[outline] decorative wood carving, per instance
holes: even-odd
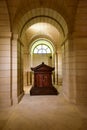
[[[55,87],[53,87],[52,83],[52,79],[51,75],[52,77],[52,72],[54,69],[54,67],[51,67],[43,63],[41,64],[40,65],[35,67],[36,68],[31,68],[32,71],[34,71],[34,85],[31,89],[30,91],[30,95],[57,95],[58,93]]]

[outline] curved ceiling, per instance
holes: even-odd
[[[38,36],[42,36],[42,38],[46,37],[47,38],[46,36],[48,36],[48,40],[50,37],[52,42],[53,41],[56,45],[56,40],[58,44],[59,42],[60,44],[60,39],[61,41],[60,37],[60,33],[59,32],[55,27],[48,23],[46,23],[40,22],[42,23],[38,23],[34,24],[27,29],[25,34],[23,38],[22,36],[22,40],[23,42],[26,36],[27,41],[26,45],[28,43],[29,44],[28,40],[29,41],[31,41],[31,40],[36,38],[36,39],[40,37]],[[53,39],[55,40],[52,40]]]
[[[62,16],[58,13],[55,11],[51,9],[43,8],[37,8],[39,9],[34,9],[26,13],[20,20],[18,18],[17,20],[17,24],[13,27],[16,27],[15,33],[17,31],[19,33],[19,36],[23,44],[24,43],[29,43],[29,40],[34,37],[38,35],[38,36],[42,35],[47,36],[52,39],[54,39],[54,41],[56,44],[57,47],[59,42],[60,44],[67,35],[68,33],[68,28],[66,22]],[[40,29],[38,28],[36,32],[35,29],[36,31],[35,26],[36,28],[37,24],[39,28],[40,27]],[[33,26],[33,30],[31,29]],[[26,38],[25,36],[26,33]]]
[[[7,2],[7,4],[9,11],[11,22],[12,26],[14,24],[16,17],[17,19],[22,17],[27,12],[33,9],[40,8],[47,8],[52,9],[60,13],[64,18],[67,22],[67,24],[71,24],[68,26],[72,26],[74,19],[76,13],[77,3],[78,5],[78,0],[6,0]]]
[[[19,33],[20,39],[21,37],[22,43],[23,43],[27,45],[27,42],[29,45],[29,41],[33,39],[34,37],[38,37],[42,35],[43,36],[45,37],[46,36],[49,38],[47,39],[52,39],[57,47],[59,42],[60,44],[67,35],[69,29],[69,32],[72,31],[73,22],[71,21],[74,21],[76,11],[78,0],[60,0],[62,1],[54,0],[16,0],[7,0],[7,4],[9,12],[11,23],[12,29],[14,33]]]

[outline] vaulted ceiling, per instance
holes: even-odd
[[[44,37],[47,36],[52,39],[54,39],[55,43],[57,43],[61,41],[60,39],[62,38],[59,36],[64,34],[61,34],[61,29],[57,27],[55,23],[54,24],[50,18],[51,17],[53,17],[53,19],[57,17],[56,13],[60,14],[63,17],[62,18],[60,17],[58,15],[58,20],[57,22],[63,26],[60,28],[66,28],[65,25],[66,27],[65,23],[66,22],[67,25],[70,32],[71,31],[72,33],[73,25],[74,21],[77,7],[78,3],[78,0],[6,0],[9,12],[11,24],[12,29],[16,27],[18,30],[22,30],[24,33],[22,37],[22,43],[27,42],[34,37],[38,35],[38,36],[43,35]],[[36,17],[36,16],[40,16],[40,13],[34,9],[40,9],[38,8],[43,8],[48,9],[48,10],[40,10],[41,12],[41,14],[43,17],[48,15],[49,16],[49,20],[47,17],[46,19],[42,18],[39,17],[39,21]],[[32,23],[30,25],[27,23],[31,21],[28,21],[28,16],[31,20],[32,18],[32,17],[37,19],[32,20]],[[40,22],[40,29],[34,30],[35,24],[37,27]],[[49,8],[50,9],[54,11],[50,15],[49,10]],[[27,26],[24,32],[25,24],[27,25]],[[65,21],[64,23],[62,19],[63,18]],[[46,15],[43,16],[43,14],[44,14]],[[67,29],[63,30],[65,31]],[[30,11],[33,10],[35,11]],[[55,19],[54,21],[56,21]],[[25,39],[27,40],[24,40]]]
[[[65,18],[67,17],[67,20],[68,18],[71,22],[72,20],[73,19],[76,12],[77,4],[78,4],[78,0],[7,0],[7,4],[8,4],[9,11],[11,18],[11,19],[13,22],[15,18],[19,13],[21,16],[27,12],[25,11],[28,11],[32,9],[44,7],[42,8],[50,8],[57,11]],[[21,13],[23,14],[20,14]]]

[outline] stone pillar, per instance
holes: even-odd
[[[19,40],[18,39],[17,48],[17,80],[18,90],[17,94],[18,92],[18,103],[20,101],[24,94],[24,89],[23,91],[24,87],[23,89],[24,83],[23,85],[24,81],[23,82],[24,79],[23,74],[24,68],[23,70],[24,66],[24,61],[23,63],[24,58],[23,60],[24,50],[23,51],[24,47],[21,41]]]
[[[32,80],[31,79],[32,75],[31,77],[31,53],[29,53],[28,58],[29,56],[28,61],[29,59],[29,63],[28,76],[28,85],[31,85]]]
[[[28,86],[29,84],[29,78],[28,80],[29,74],[29,54],[27,49],[24,49],[24,86]]]
[[[3,107],[7,107],[11,105],[12,103],[12,93],[11,78],[11,33],[9,32],[1,32],[0,35],[0,108]]]
[[[77,10],[75,21],[74,31],[73,36],[73,40],[75,55],[76,59],[75,57],[76,71],[76,103],[81,104],[86,104],[87,106],[87,22],[86,18],[87,16],[87,1],[85,0],[79,0]]]
[[[79,0],[77,8],[77,11],[75,17],[74,25],[73,29],[73,33],[72,33],[70,38],[68,35],[68,40],[66,40],[62,47],[63,51],[63,92],[65,97],[71,102],[78,104],[87,104],[87,25],[87,20],[85,20],[86,16],[87,8],[87,4],[86,0]]]
[[[62,85],[62,53],[59,47],[58,54],[58,85]]]
[[[18,102],[18,89],[17,78],[18,78],[17,75],[18,77],[17,72],[17,45],[18,35],[14,34],[12,40],[12,92],[13,104],[17,104]]]
[[[24,51],[24,86],[27,86],[31,85],[31,69],[32,59],[31,55],[28,50],[27,47]]]
[[[32,84],[31,82],[32,86],[34,83],[34,74],[31,70],[31,78],[32,76],[31,80]],[[31,53],[31,67],[33,67],[33,53]]]
[[[17,34],[13,34],[12,43],[12,95],[13,103],[14,105],[18,103],[21,99],[24,93],[23,90],[23,52],[21,44],[18,39],[18,35]]]
[[[55,55],[55,85],[58,85],[58,52],[56,52]]]
[[[52,53],[52,67],[55,67],[55,53]],[[55,69],[52,73],[52,84],[55,84]]]
[[[70,36],[65,42],[62,47],[62,52],[63,66],[63,93],[66,99],[70,101],[71,102],[76,103],[76,74],[75,59],[75,53],[73,43],[73,38]]]
[[[87,104],[87,36],[85,37],[81,36],[83,37],[76,36],[78,37],[75,37],[73,41],[75,54],[75,65],[76,73],[75,71],[76,83],[76,103],[79,104]]]
[[[62,47],[63,51],[63,93],[66,98],[71,102],[72,102],[76,104],[87,104],[87,90],[86,92],[87,88],[87,81],[86,77],[87,73],[87,45],[86,43],[87,39],[86,37],[82,37],[76,36],[73,35],[72,37],[68,39]]]
[[[10,29],[11,31],[10,27],[10,23],[8,10],[6,1],[4,0],[0,0],[0,109],[4,107],[7,107],[11,105],[12,103],[12,93],[11,78],[11,34],[12,36]]]

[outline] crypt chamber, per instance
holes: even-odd
[[[87,104],[87,79],[86,81],[87,73],[87,22],[86,18],[87,14],[87,7],[86,9],[87,4],[86,0],[74,0],[76,1],[70,0],[60,0],[62,1],[54,0],[16,0],[1,0],[0,3],[0,43],[0,105],[3,109],[3,107],[13,106],[21,101],[25,93],[29,93],[30,88],[34,82],[34,75],[31,68],[35,67],[39,65],[43,62],[47,65],[56,69],[52,73],[52,82],[56,89],[62,88],[62,93],[67,101],[71,103],[78,104]]]

